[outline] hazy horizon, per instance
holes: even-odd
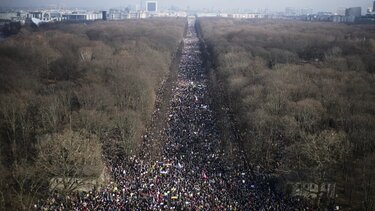
[[[335,11],[339,8],[343,8],[361,6],[363,12],[374,3],[373,1],[365,0],[332,0],[328,1],[324,0],[281,0],[276,2],[271,0],[255,1],[234,0],[230,1],[226,0],[207,0],[203,1],[193,0],[188,1],[180,0],[158,0],[159,8],[167,8],[174,6],[184,9],[188,7],[192,9],[212,9],[216,10],[225,9],[249,8],[247,9],[256,8],[267,9],[281,11],[285,10],[286,7],[307,8],[311,8],[315,11]],[[141,0],[109,0],[105,1],[99,0],[26,0],[0,0],[0,7],[41,7],[60,6],[67,7],[102,8],[104,9],[112,7],[124,7],[130,5],[140,4]]]

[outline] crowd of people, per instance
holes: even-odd
[[[159,160],[155,160],[146,154],[120,159],[107,161],[113,181],[108,186],[87,192],[80,192],[67,198],[53,193],[48,200],[36,207],[41,210],[154,210],[303,210],[310,210],[308,205],[302,200],[283,197],[277,194],[270,184],[267,174],[262,174],[258,169],[250,167],[245,161],[243,152],[239,149],[234,153],[237,158],[237,162],[231,163],[226,160],[226,155],[221,146],[221,141],[209,100],[208,93],[208,77],[202,63],[199,41],[195,29],[195,19],[189,19],[187,34],[184,40],[184,44],[176,86],[173,90],[173,95],[168,116],[168,123],[164,131],[166,140]],[[144,138],[145,146],[153,141],[153,134],[145,134]]]

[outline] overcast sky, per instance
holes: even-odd
[[[184,9],[188,6],[193,9],[207,8],[211,9],[234,8],[266,8],[272,10],[284,11],[285,7],[310,8],[315,10],[313,11],[335,11],[341,7],[347,7],[362,6],[362,11],[366,11],[367,7],[372,6],[372,0],[158,0],[159,7],[168,8],[173,5]],[[111,7],[123,7],[132,4],[139,4],[141,0],[0,0],[0,6],[6,7],[31,6],[48,6],[59,5],[67,7],[77,7],[96,8],[107,9]]]

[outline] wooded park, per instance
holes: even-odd
[[[201,18],[199,22],[199,29],[208,49],[212,61],[211,80],[213,88],[223,92],[216,95],[218,104],[228,105],[235,126],[238,133],[238,140],[243,146],[247,154],[248,161],[254,164],[260,164],[265,170],[279,178],[294,182],[311,182],[319,187],[325,183],[336,183],[337,202],[355,209],[371,210],[375,209],[375,171],[374,166],[375,148],[375,28],[371,25],[353,25],[275,20],[240,20],[213,18]],[[320,203],[321,198],[317,197],[316,205]]]
[[[70,177],[97,178],[102,172],[104,166],[102,156],[130,155],[135,154],[141,149],[141,136],[151,117],[154,107],[156,92],[168,75],[173,57],[177,52],[184,33],[186,23],[186,19],[151,19],[120,22],[66,23],[49,24],[37,29],[25,28],[18,34],[0,43],[0,62],[1,66],[0,83],[0,173],[0,209],[29,210],[38,199],[48,195],[50,178],[66,178],[62,192],[66,194],[71,193],[79,184]]]

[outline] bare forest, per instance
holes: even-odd
[[[259,20],[255,21],[212,18],[204,18],[199,21],[199,29],[207,47],[212,64],[211,76],[212,88],[216,91],[217,103],[223,107],[228,106],[235,127],[237,138],[243,146],[249,162],[258,165],[265,171],[279,178],[295,181],[311,181],[318,185],[324,182],[335,182],[337,186],[336,194],[339,203],[355,209],[375,210],[375,35],[374,26],[324,23],[313,23],[273,20]]]
[[[63,178],[62,191],[68,195],[79,183],[68,178],[97,178],[102,174],[104,166],[102,156],[114,156],[118,154],[129,156],[139,151],[141,146],[141,136],[152,115],[157,91],[169,73],[171,64],[183,38],[186,19],[149,19],[123,22],[97,22],[85,24],[52,24],[43,26],[37,30],[25,28],[18,34],[0,43],[0,170],[0,209],[29,210],[36,200],[44,197],[50,188],[48,183],[51,178]]]

